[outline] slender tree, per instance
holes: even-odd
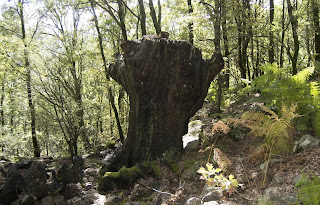
[[[280,53],[280,57],[279,61],[280,67],[283,67],[284,57],[283,58],[284,54],[284,46],[285,30],[286,32],[285,25],[285,1],[287,0],[283,0],[282,4],[282,8],[281,23],[281,44]]]
[[[144,4],[143,0],[138,0],[139,4],[140,15],[138,16],[140,16],[140,20],[142,35],[146,35],[147,34],[146,31],[146,15],[145,11]]]
[[[297,64],[299,52],[300,44],[299,42],[297,30],[298,30],[298,22],[297,17],[298,16],[294,15],[294,8],[296,7],[293,7],[290,0],[287,0],[288,13],[292,31],[293,38],[294,44],[294,50],[292,55],[292,53],[289,48],[288,50],[287,48],[287,52],[289,56],[292,63],[292,73],[293,75],[297,74]]]
[[[98,39],[100,51],[100,54],[103,61],[103,67],[104,67],[107,80],[110,81],[110,77],[108,73],[107,61],[106,60],[104,53],[104,49],[102,39],[102,33],[101,35],[98,19],[95,10],[94,4],[92,0],[90,2],[94,20],[96,30],[98,35]],[[111,104],[111,106],[114,112],[118,129],[120,139],[123,144],[124,142],[124,136],[123,131],[120,120],[119,115],[119,113],[114,101],[114,95],[112,90],[110,86],[108,89],[109,100]]]
[[[194,36],[193,29],[193,23],[191,20],[188,24],[189,34],[189,41],[192,45],[193,43]],[[191,0],[187,0],[188,8],[189,15],[192,15],[193,11],[192,2]]]
[[[274,4],[274,0],[270,0],[270,8],[269,15],[270,25],[270,29],[269,36],[270,34],[269,43],[269,62],[272,63],[274,62],[274,40],[273,35],[274,19],[274,11],[275,9]]]
[[[316,0],[311,0],[313,18],[313,22],[315,33],[314,37],[315,47],[315,58],[316,64],[315,62],[318,72],[320,71],[320,31],[319,14],[319,9],[320,5],[318,1]]]
[[[0,118],[1,132],[2,138],[5,134],[4,128],[5,124],[4,107],[5,93],[5,73],[2,77],[1,82],[1,88],[0,105]]]
[[[22,0],[18,0],[18,11],[21,23],[21,30],[22,36],[21,36],[24,46],[24,65],[26,69],[26,77],[27,91],[27,95],[29,107],[31,126],[32,140],[34,151],[34,157],[40,157],[40,149],[37,138],[36,133],[36,119],[35,110],[32,92],[31,83],[31,73],[30,62],[28,54],[29,50],[26,38],[25,20],[24,17],[24,3],[26,3]]]
[[[158,19],[157,16],[153,3],[153,0],[149,0],[150,15],[151,15],[153,23],[155,29],[157,34],[159,34],[161,31],[161,9],[160,0],[158,0],[158,8],[159,6]]]

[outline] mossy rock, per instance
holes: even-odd
[[[117,172],[107,172],[100,178],[98,183],[99,187],[97,188],[101,191],[104,191],[111,190],[115,188],[123,188],[129,186],[142,176],[142,172],[139,166],[140,165],[135,165],[134,167],[128,168],[124,166]]]
[[[151,161],[150,163],[149,161],[150,168],[152,169],[153,173],[157,178],[160,177],[161,172],[161,168],[159,162],[155,161]]]

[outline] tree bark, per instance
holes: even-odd
[[[299,41],[297,32],[298,26],[298,24],[297,17],[293,15],[293,8],[291,3],[290,0],[287,0],[288,9],[288,13],[291,25],[293,38],[294,42],[294,50],[293,55],[290,50],[287,51],[292,62],[292,73],[293,75],[297,74],[297,65],[299,50]]]
[[[284,51],[284,45],[285,29],[285,0],[283,0],[282,10],[281,25],[281,41],[280,56],[279,63],[281,68],[283,67],[284,57],[283,59]]]
[[[227,32],[227,4],[226,0],[221,0],[221,20],[222,18],[221,24],[222,30],[222,34],[224,49],[224,56],[227,57],[226,66],[227,72],[226,70],[225,78],[226,76],[225,80],[226,88],[229,88],[230,75],[229,64],[229,57],[230,53],[229,48],[229,44]]]
[[[3,78],[1,84],[1,91],[0,108],[0,120],[1,128],[2,132],[1,130],[1,135],[4,136],[5,134],[4,126],[5,124],[4,111],[4,107],[5,91],[5,75],[4,73]],[[3,146],[2,144],[1,146]]]
[[[124,87],[128,94],[130,99],[130,109],[128,135],[123,148],[122,156],[122,163],[128,166],[132,166],[137,162],[154,159],[162,156],[164,152],[180,153],[183,151],[182,142],[182,137],[187,131],[189,118],[194,115],[197,110],[201,108],[209,86],[214,76],[218,74],[223,67],[223,60],[221,54],[216,54],[209,60],[202,60],[201,51],[185,41],[173,41],[160,39],[162,40],[125,41],[121,46],[124,53],[124,64],[118,63],[110,65],[109,69],[110,75]]]
[[[270,0],[270,11],[269,15],[270,21],[270,29],[269,36],[270,34],[269,43],[269,63],[273,63],[274,61],[274,47],[273,32],[274,22],[273,24],[274,18],[274,0]]]
[[[215,50],[216,52],[221,53],[221,33],[220,29],[221,19],[221,5],[220,0],[215,0],[214,3],[214,8],[215,18],[214,25],[214,29],[215,39],[214,37]]]
[[[99,46],[100,50],[100,54],[103,61],[103,65],[104,67],[107,80],[108,81],[110,81],[110,77],[108,73],[108,71],[106,59],[104,54],[104,50],[102,41],[102,37],[96,13],[95,12],[93,1],[92,0],[90,1],[91,5],[91,8],[93,12],[95,25],[97,31],[98,37]],[[116,118],[119,135],[121,142],[124,143],[124,138],[123,131],[121,125],[120,119],[119,118],[118,111],[114,102],[114,95],[112,90],[110,86],[108,89],[109,100],[111,104],[111,106],[114,112]]]
[[[319,14],[319,2],[316,0],[312,0],[312,5],[313,21],[315,32],[314,40],[315,44],[315,61],[316,69],[319,73],[320,71],[320,31]]]
[[[139,4],[140,14],[140,22],[141,26],[142,36],[147,34],[146,31],[146,17],[144,5],[143,0],[138,0]]]
[[[150,15],[151,15],[154,27],[156,31],[156,34],[159,34],[161,31],[161,27],[160,23],[161,19],[159,18],[157,18],[155,8],[154,10],[153,0],[149,0]],[[158,16],[162,15],[159,12]]]
[[[26,69],[26,74],[27,94],[29,107],[30,115],[31,126],[32,140],[34,152],[34,157],[40,157],[40,147],[39,147],[36,135],[36,128],[35,109],[32,97],[31,78],[31,72],[29,59],[28,54],[28,46],[26,42],[26,34],[25,27],[24,14],[24,10],[23,6],[24,2],[21,0],[19,0],[18,5],[19,9],[19,13],[21,24],[22,40],[24,44],[24,65]]]
[[[123,6],[124,6],[122,0],[117,0],[118,6],[119,7],[118,14],[120,23],[120,27],[122,34],[123,40],[126,41],[127,39],[127,34],[125,22],[125,14]]]
[[[193,43],[194,38],[193,29],[193,23],[192,21],[188,23],[189,35],[189,41],[192,45]],[[188,8],[188,12],[190,16],[193,12],[192,2],[191,0],[187,0]]]

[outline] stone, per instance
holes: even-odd
[[[84,170],[84,175],[87,176],[97,176],[99,169],[95,168],[90,168],[90,167]]]
[[[36,197],[28,195],[22,194],[21,196],[20,194],[18,201],[17,199],[17,204],[22,205],[33,205],[35,203],[36,199]]]
[[[202,203],[201,199],[196,197],[192,197],[190,198],[186,201],[184,205],[201,205]]]
[[[216,201],[211,201],[207,202],[204,202],[203,205],[218,205],[220,204]]]
[[[143,203],[137,202],[130,202],[126,203],[126,205],[141,205]]]
[[[220,190],[217,190],[210,192],[203,197],[202,200],[204,202],[216,201],[220,201],[223,196],[221,191]]]
[[[83,199],[79,197],[75,197],[66,201],[66,204],[75,205],[75,204],[78,205],[88,205],[82,200]]]
[[[196,140],[192,141],[188,142],[188,143],[185,148],[185,151],[188,152],[197,152],[199,149],[200,144],[199,140]]]
[[[49,187],[47,183],[47,176],[46,165],[44,162],[40,161],[33,161],[30,168],[29,168],[24,176],[24,188],[25,192],[29,195],[34,196],[38,199],[40,199],[49,194]]]
[[[22,191],[23,176],[19,173],[17,167],[18,167],[17,164],[9,164],[8,166],[7,177],[5,183],[0,188],[0,201],[4,204],[9,204],[13,202],[17,199],[18,199],[18,196]]]
[[[67,163],[65,164],[58,170],[57,177],[64,185],[72,183],[77,183],[82,181],[84,164],[84,159],[80,156],[76,156],[72,158],[72,163]]]
[[[186,151],[193,151],[194,149],[198,150],[199,144],[199,138],[202,132],[202,128],[203,124],[201,121],[202,120],[197,120],[190,122],[188,125],[188,133],[182,137],[183,143],[183,147],[184,147]]]
[[[68,200],[76,197],[80,197],[81,195],[81,187],[80,183],[76,184],[73,183],[65,185],[61,194],[64,196],[65,200]]]
[[[104,204],[107,205],[113,205],[120,204],[124,199],[124,198],[119,196],[115,196],[111,195],[113,196],[109,196]]]
[[[270,196],[273,196],[278,194],[280,190],[280,188],[278,187],[270,187],[265,190],[265,195],[270,198]]]
[[[100,191],[104,191],[111,190],[115,188],[121,188],[126,187],[130,185],[136,181],[138,179],[142,177],[142,172],[138,165],[135,165],[135,166],[128,168],[124,166],[117,172],[106,172],[99,180],[98,184],[98,188]]]
[[[268,162],[270,166],[270,163],[280,162],[284,160],[278,159],[271,159],[270,161],[266,161],[260,165],[260,168],[263,172],[265,169]]]
[[[294,153],[298,152],[302,152],[301,151],[314,146],[318,146],[320,141],[319,139],[317,139],[314,137],[310,135],[303,135],[299,140],[294,143],[293,153],[294,151]]]
[[[285,179],[286,175],[285,173],[278,173],[274,174],[273,178],[269,186],[270,187],[275,187],[280,186],[280,185],[285,183]]]
[[[82,200],[88,204],[91,204],[104,205],[107,200],[106,201],[106,196],[102,195],[97,192],[97,190],[93,189],[91,190],[86,191],[83,193]]]

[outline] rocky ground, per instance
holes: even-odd
[[[20,162],[14,163],[4,160],[0,161],[0,204],[36,204],[40,205],[79,204],[173,204],[187,204],[191,205],[204,204],[292,204],[297,202],[297,190],[295,186],[302,173],[320,176],[320,156],[319,141],[312,136],[296,132],[293,137],[299,145],[295,152],[286,156],[272,156],[269,162],[266,176],[264,170],[266,164],[264,158],[252,154],[256,147],[261,143],[261,139],[254,139],[248,135],[248,129],[237,129],[230,134],[212,135],[211,130],[222,116],[210,115],[210,104],[199,111],[190,126],[189,132],[185,139],[186,153],[178,159],[169,154],[157,162],[160,166],[161,170],[158,176],[152,175],[146,175],[124,188],[115,188],[106,192],[98,191],[98,174],[105,161],[109,157],[111,150],[103,151],[98,155],[81,158],[70,159],[25,159]],[[232,161],[228,173],[233,174],[241,186],[230,195],[217,190],[213,190],[208,187],[197,172],[200,167],[205,166],[211,153],[210,146],[214,143],[214,148],[218,148]],[[244,103],[228,111],[233,113],[242,110],[252,109],[255,105]]]

